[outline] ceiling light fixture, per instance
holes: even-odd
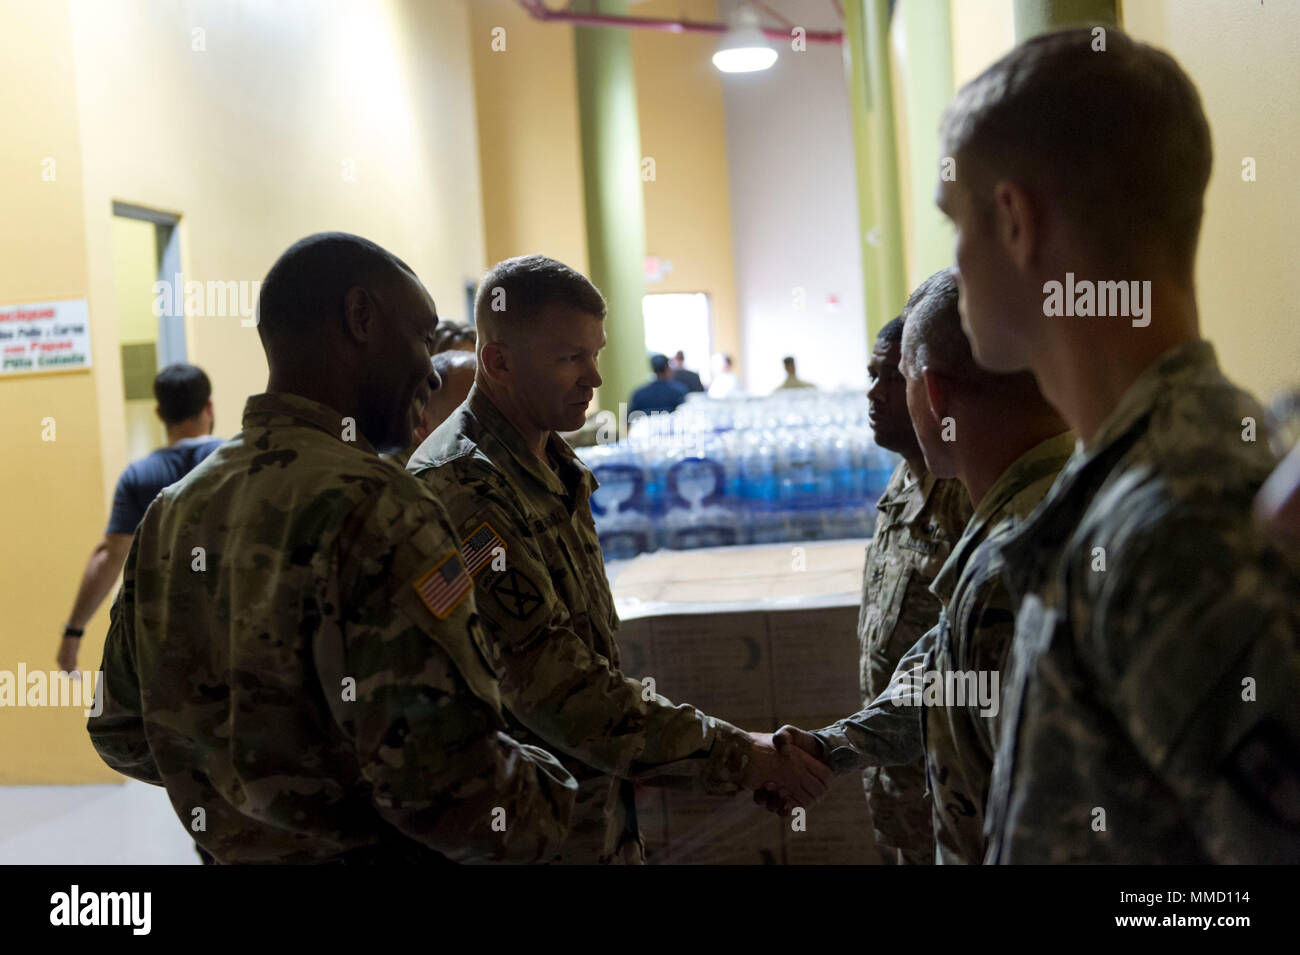
[[[715,67],[725,73],[741,73],[761,71],[770,68],[778,58],[777,51],[768,41],[762,31],[758,12],[747,4],[742,4],[730,19],[730,28],[723,36],[718,48],[712,58]]]

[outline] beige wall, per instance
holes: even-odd
[[[572,27],[535,22],[512,0],[478,0],[471,7],[472,46],[480,138],[485,243],[489,261],[540,251],[585,271],[588,265]],[[711,295],[715,350],[739,352],[740,335],[737,316],[721,78],[709,59],[717,42],[710,37],[632,31],[642,155],[655,158],[657,180],[644,183],[647,254],[672,261],[674,271],[662,282],[647,284],[647,292],[703,291]],[[636,16],[677,17],[682,5],[668,0],[648,0],[635,6]],[[687,11],[693,19],[712,17],[712,4],[696,0]],[[492,28],[505,28],[505,51],[492,51]],[[694,367],[707,367],[705,358],[691,357]]]
[[[632,46],[637,82],[642,154],[655,160],[656,180],[644,184],[647,255],[672,261],[672,271],[660,282],[646,282],[646,293],[683,292],[708,292],[711,301],[713,350],[738,356],[742,354],[734,269],[722,76],[710,62],[718,41],[713,36],[679,35],[650,31],[632,31]],[[635,7],[636,16],[677,17],[682,4],[665,0],[650,0]],[[694,2],[688,12],[693,19],[713,19],[713,3]],[[708,355],[687,356],[689,366],[708,373]]]
[[[51,668],[81,565],[105,523],[101,490],[96,381],[99,369],[0,378],[0,522],[4,540],[0,550],[0,669],[15,673],[20,662],[31,668]],[[86,296],[87,280],[82,203],[82,171],[67,3],[55,1],[41,4],[0,3],[0,129],[6,131],[0,149],[0,239],[0,305]],[[0,783],[77,781],[114,778],[106,768],[93,766],[81,709],[5,708],[0,710]],[[42,418],[55,419],[54,441],[42,441]],[[54,159],[55,181],[42,181],[42,161]],[[92,310],[92,345],[101,335]],[[102,633],[106,613],[97,617],[91,627]]]
[[[277,255],[295,239],[324,228],[358,232],[392,249],[420,274],[444,313],[464,318],[462,282],[482,273],[484,252],[467,0],[384,0],[239,4],[210,0],[179,4],[158,0],[54,0],[45,4],[0,4],[0,45],[5,73],[0,99],[6,145],[0,156],[0,210],[23,228],[6,230],[0,303],[89,295],[94,371],[0,382],[5,397],[0,427],[6,450],[0,497],[7,546],[0,555],[0,598],[7,613],[0,668],[50,666],[82,566],[104,525],[112,488],[127,456],[114,277],[112,202],[118,200],[177,213],[186,280],[259,282]],[[0,712],[0,782],[66,782],[120,779],[100,763],[88,744],[80,710],[24,709]],[[218,434],[235,432],[246,396],[264,389],[266,369],[255,331],[236,315],[186,318],[189,357],[213,379]],[[90,624],[81,665],[98,665],[107,619],[106,609]],[[58,157],[58,182],[40,183],[40,157]],[[57,443],[40,442],[39,419],[58,417]],[[194,49],[196,28],[204,31],[205,50]]]
[[[1197,286],[1203,333],[1215,344],[1226,373],[1266,402],[1283,388],[1300,386],[1300,329],[1296,322],[1300,277],[1295,230],[1300,220],[1300,191],[1293,171],[1300,148],[1300,124],[1295,120],[1300,98],[1296,51],[1300,51],[1300,5],[1292,3],[1238,4],[1198,0],[1124,0],[1123,21],[1128,32],[1173,54],[1196,83],[1210,122],[1215,156],[1198,259]],[[1257,180],[1242,181],[1242,158],[1255,158]]]

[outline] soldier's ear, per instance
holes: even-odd
[[[510,369],[510,359],[508,346],[504,343],[499,341],[491,341],[483,344],[478,357],[478,369],[484,373],[492,381],[500,381],[507,375]]]
[[[350,289],[344,294],[343,305],[343,317],[344,331],[350,339],[358,343],[365,343],[374,336],[377,317],[377,306],[375,300],[365,288],[357,286]]]
[[[922,379],[925,387],[931,415],[936,424],[942,424],[944,418],[947,417],[951,399],[951,392],[950,383],[939,373],[931,369],[927,368],[922,371]]]

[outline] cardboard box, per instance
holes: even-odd
[[[650,554],[611,569],[622,625],[618,636],[625,673],[639,678],[654,677],[656,691],[677,703],[688,703],[750,731],[771,732],[786,722],[813,730],[859,709],[856,627],[865,541],[843,541]],[[809,808],[799,827],[756,806],[748,792],[729,798],[639,787],[638,810],[650,860],[658,864],[859,864],[878,862],[860,777],[853,773],[838,779],[822,804]],[[798,714],[830,714],[813,720]]]

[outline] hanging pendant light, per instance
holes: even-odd
[[[746,3],[737,8],[730,19],[730,28],[723,36],[718,48],[712,58],[715,67],[725,73],[737,73],[754,72],[769,69],[776,61],[779,55],[762,32],[758,13]]]

